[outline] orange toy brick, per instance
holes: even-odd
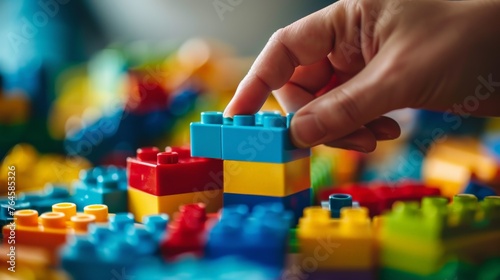
[[[60,246],[66,243],[67,235],[84,234],[87,232],[87,226],[91,223],[96,222],[96,216],[89,213],[96,213],[100,221],[103,221],[102,216],[107,214],[107,206],[103,205],[95,205],[86,209],[86,213],[76,213],[76,204],[70,203],[59,203],[53,205],[53,212],[48,212],[39,216],[37,211],[33,210],[19,210],[14,213],[15,223],[13,222],[3,227],[3,244],[11,244],[15,239],[15,244],[43,249],[48,253],[51,265],[57,264],[57,252]]]
[[[7,280],[28,280],[26,279],[35,280],[69,280],[66,274],[52,266],[49,261],[49,256],[45,250],[39,248],[35,248],[18,245],[14,246],[5,244],[0,244],[0,279]]]

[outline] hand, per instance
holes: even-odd
[[[225,117],[237,114],[252,114],[258,111],[272,91],[286,111],[296,113],[291,125],[292,139],[297,146],[306,147],[322,144],[365,152],[374,151],[377,141],[397,138],[400,133],[399,125],[393,120],[382,115],[392,110],[407,107],[446,111],[462,114],[487,115],[500,115],[500,31],[498,23],[500,18],[500,0],[460,1],[414,0],[342,0],[277,31],[271,38],[239,86],[234,97],[225,110]],[[318,91],[327,92],[317,98]]]

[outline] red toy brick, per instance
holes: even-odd
[[[174,216],[174,220],[168,224],[167,235],[166,235],[160,246],[163,257],[168,261],[172,261],[184,254],[190,254],[198,257],[202,257],[206,240],[206,232],[209,224],[211,224],[210,220],[206,213],[204,204],[199,203],[197,204],[191,204],[180,207],[180,211]]]
[[[358,202],[360,206],[368,208],[371,216],[380,215],[385,211],[391,209],[394,202],[399,201],[420,201],[423,197],[430,196],[438,196],[441,194],[439,188],[431,187],[419,182],[409,181],[402,181],[391,185],[381,182],[374,182],[362,184],[350,184],[345,186],[328,189],[324,189],[319,192],[319,198],[322,202],[328,200],[329,196],[332,194],[342,193],[351,195],[354,201]]]
[[[362,206],[368,208],[371,216],[380,214],[382,210],[380,201],[379,197],[375,195],[373,189],[368,186],[368,184],[349,184],[338,188],[336,187],[334,188],[324,189],[319,192],[320,201],[328,201],[330,195],[339,193],[348,194],[352,196],[353,200],[357,202]]]
[[[126,105],[126,111],[140,114],[144,114],[152,111],[165,109],[167,107],[169,99],[169,94],[163,85],[157,81],[148,73],[137,71],[130,71],[128,76],[130,85],[130,90]]]
[[[128,185],[133,188],[143,191],[156,196],[160,196],[210,190],[222,189],[223,185],[223,160],[191,157],[189,149],[185,148],[173,148],[167,147],[166,152],[161,152],[156,146],[137,149],[137,158],[127,158]]]

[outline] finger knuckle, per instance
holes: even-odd
[[[338,105],[338,109],[341,112],[337,112],[344,116],[346,121],[345,125],[353,127],[360,127],[362,124],[359,116],[361,116],[361,111],[356,101],[345,89],[339,89],[337,93],[333,95],[336,100],[334,100]]]

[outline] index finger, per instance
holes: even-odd
[[[341,10],[339,9],[338,2],[297,21],[290,25],[275,32],[255,61],[248,73],[239,85],[233,98],[226,108],[224,116],[232,116],[236,114],[252,114],[258,111],[262,106],[271,92],[283,86],[290,78],[298,65],[308,65],[316,62],[327,56],[332,49],[335,43],[335,28],[331,20],[335,13]]]

